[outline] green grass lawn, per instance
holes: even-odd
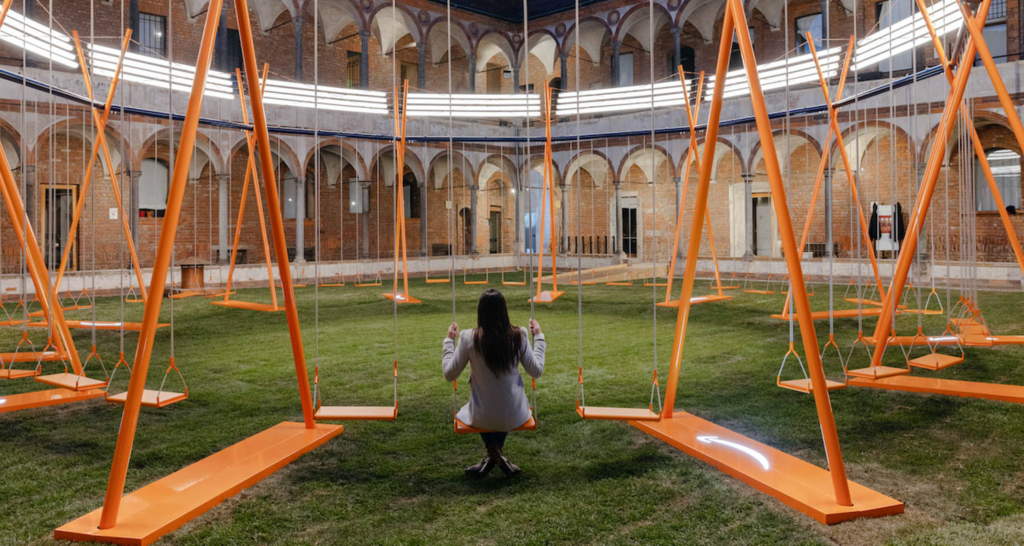
[[[574,412],[577,366],[582,354],[589,405],[647,406],[653,360],[665,377],[676,311],[660,309],[653,321],[651,287],[584,287],[581,341],[575,286],[558,302],[535,309],[548,341],[547,371],[539,384],[539,430],[511,435],[505,451],[525,472],[511,481],[496,473],[480,483],[464,479],[462,470],[484,454],[480,438],[453,434],[451,388],[440,375],[440,343],[452,318],[451,285],[426,285],[418,279],[412,290],[425,304],[400,308],[397,314],[376,288],[320,288],[318,337],[312,287],[296,289],[309,370],[320,365],[325,405],[391,404],[391,365],[398,350],[400,414],[396,422],[351,422],[337,438],[164,538],[165,544],[519,544],[767,544],[1021,544],[1024,538],[1024,408],[1002,403],[851,388],[831,395],[850,479],[906,502],[906,515],[826,527],[621,422],[582,422]],[[224,309],[195,298],[174,302],[174,352],[190,386],[190,399],[166,409],[143,409],[127,484],[128,492],[282,421],[302,419],[284,315]],[[812,397],[776,388],[775,375],[787,347],[788,325],[767,317],[780,309],[784,297],[737,294],[736,300],[693,308],[676,406],[824,467],[825,458]],[[0,415],[0,544],[50,544],[53,528],[101,506],[122,407],[95,401]],[[1023,384],[1022,348],[968,349],[966,363],[937,375],[968,380]],[[980,302],[996,333],[1024,333],[1021,293],[984,293]],[[479,286],[455,284],[459,326],[473,326]],[[531,314],[526,287],[504,287],[514,323],[525,324]],[[171,336],[166,328],[159,332],[148,384],[157,386],[167,362]],[[98,349],[109,369],[118,358],[118,333],[97,332]],[[98,301],[97,317],[116,321],[122,307],[117,297]],[[836,324],[836,337],[845,352],[857,334],[855,320]],[[37,384],[25,380],[0,384],[0,395],[39,389]],[[21,332],[9,327],[0,333],[0,347],[11,351]],[[235,298],[270,301],[265,290],[242,290]],[[75,331],[78,348],[87,352],[91,332]],[[827,289],[818,285],[814,308],[827,307]],[[901,331],[914,332],[917,316],[901,316]],[[942,318],[926,317],[925,332],[941,331]],[[141,320],[141,306],[124,304],[127,319]],[[125,338],[126,353],[134,354],[136,333]],[[125,389],[128,374],[119,374],[114,389]],[[91,318],[89,310],[69,312],[69,318]],[[820,339],[827,339],[827,322],[817,323]],[[170,301],[164,300],[164,320],[170,320]],[[835,360],[825,363],[832,376],[838,370]]]

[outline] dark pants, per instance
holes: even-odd
[[[500,450],[503,446],[508,433],[506,432],[482,432],[480,434],[486,447],[489,448],[493,445],[497,446]]]

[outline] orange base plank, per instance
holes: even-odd
[[[721,295],[723,296],[715,295],[707,295],[705,296],[694,296],[690,298],[690,302],[691,306],[703,303],[709,303],[729,300],[733,299],[733,296]],[[663,301],[656,304],[658,307],[667,308],[678,308],[681,301],[677,299],[675,300]]]
[[[63,389],[53,389],[12,395],[0,396],[0,413],[17,411],[54,405],[58,405],[98,398],[104,396],[104,392],[100,390],[78,391]]]
[[[391,301],[395,301],[399,304],[422,304],[421,300],[411,296],[403,294],[387,293],[383,293],[382,296]]]
[[[230,300],[222,301],[211,301],[211,304],[228,308],[241,309],[264,312],[274,312],[283,311],[286,309],[281,306],[275,306],[271,304],[267,304],[234,300]]]
[[[126,495],[122,500],[117,525],[108,529],[97,529],[102,509],[98,509],[55,530],[54,539],[144,546],[149,544],[264,478],[342,432],[342,426],[321,424],[312,429],[306,429],[302,423],[283,422]]]
[[[903,375],[872,380],[863,378],[850,378],[849,384],[853,386],[874,388],[888,390],[934,394],[1003,401],[1013,403],[1024,403],[1024,386],[1006,385]]]
[[[878,517],[904,513],[903,503],[848,480],[853,506],[839,506],[834,500],[831,477],[828,471],[690,414],[676,411],[672,417],[657,422],[643,421],[629,422],[632,426],[664,441],[688,454],[705,462],[825,524],[832,524],[864,517]]]
[[[528,302],[543,303],[551,303],[559,298],[564,295],[565,291],[543,291],[539,296],[535,296],[529,299]]]

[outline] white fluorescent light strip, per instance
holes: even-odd
[[[634,86],[585,91],[578,93],[561,93],[556,108],[556,115],[561,116],[580,114],[590,114],[647,109],[654,107],[663,107],[684,105],[685,101],[680,82],[666,81],[652,85]],[[688,80],[687,85],[693,82]]]
[[[410,117],[453,117],[465,118],[526,117],[540,115],[540,96],[535,94],[511,95],[490,95],[410,93],[407,98],[408,113]]]
[[[125,54],[122,66],[121,79],[159,88],[183,92],[191,92],[195,74],[195,67],[170,62],[166,60],[129,52]],[[113,77],[121,54],[120,50],[100,45],[87,44],[93,67],[97,74]],[[232,80],[229,74],[209,69],[204,90],[204,96],[228,99],[235,98]]]
[[[386,115],[389,111],[386,93],[321,86],[278,80],[267,80],[263,95],[265,103],[278,105],[358,113],[379,114]]]
[[[931,38],[923,18],[920,14],[905,18],[889,27],[879,30],[862,40],[858,45],[854,60],[853,69],[858,71],[866,68],[873,67],[879,63],[930,42]],[[928,10],[934,24],[936,33],[940,37],[960,28],[964,24],[955,0],[947,0],[940,4],[934,5]]]
[[[758,75],[762,91],[768,91],[802,84],[819,81],[817,69],[812,55],[808,53],[787,59],[782,59],[758,67]],[[748,95],[750,91],[748,78],[744,69],[727,72],[723,98],[734,98]],[[841,46],[820,51],[819,62],[826,79],[836,74],[840,65]],[[714,91],[715,76],[711,76],[707,84],[705,97],[709,101]]]
[[[77,68],[78,64],[70,38],[58,30],[51,30],[45,26],[25,18],[18,13],[9,9],[8,14],[0,31],[0,40],[21,48],[32,53],[51,60],[56,63],[71,68]]]

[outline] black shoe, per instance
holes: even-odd
[[[520,468],[516,465],[503,456],[501,456],[497,463],[498,467],[503,471],[506,477],[510,478],[514,477],[518,475],[522,472]]]
[[[480,462],[465,469],[465,475],[472,478],[482,478],[488,475],[495,465],[495,464],[491,457],[486,457],[480,461]]]

